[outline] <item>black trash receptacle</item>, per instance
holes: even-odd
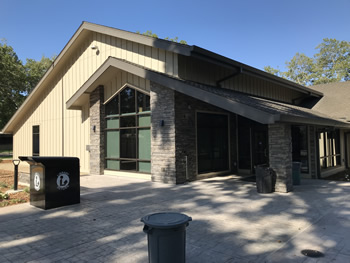
[[[255,172],[256,174],[256,180],[257,192],[260,193],[270,193],[274,192],[275,184],[275,179],[274,174],[271,168],[270,168],[266,165],[258,165],[256,168]]]
[[[293,185],[300,185],[300,180],[301,166],[301,162],[293,162],[292,165],[292,173],[293,181]]]
[[[186,228],[189,221],[192,221],[192,218],[180,213],[167,212],[165,213],[157,213],[145,216],[140,220],[145,224],[143,231],[148,235],[148,251],[149,263],[161,263],[165,262],[170,263],[185,263]]]
[[[73,157],[41,157],[34,156],[30,157],[19,157],[20,160],[27,161],[30,165],[30,204],[43,209],[49,209],[69,205],[80,203],[80,175],[79,158]]]

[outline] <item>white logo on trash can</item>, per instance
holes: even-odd
[[[34,175],[34,189],[37,191],[41,190],[40,189],[40,175],[37,171]]]
[[[69,177],[69,173],[65,172],[60,172],[57,177],[57,189],[60,190],[66,190],[69,186],[70,179]]]

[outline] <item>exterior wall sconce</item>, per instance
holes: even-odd
[[[99,55],[100,52],[98,46],[94,45],[92,45],[91,48],[92,50],[96,50],[96,55]]]
[[[160,126],[163,127],[164,125],[164,120],[161,120],[160,122]]]
[[[92,129],[95,134],[96,131],[96,125],[93,125]]]

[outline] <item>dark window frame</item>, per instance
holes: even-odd
[[[138,152],[139,144],[139,139],[138,137],[139,133],[139,129],[151,129],[151,122],[149,126],[139,126],[139,116],[151,116],[150,103],[149,104],[149,110],[139,112],[138,98],[138,94],[141,93],[149,97],[150,95],[136,88],[128,86],[126,86],[117,93],[107,102],[105,106],[107,107],[108,103],[117,97],[118,97],[118,110],[119,114],[106,115],[105,120],[106,126],[104,130],[105,132],[105,150],[107,146],[107,131],[119,131],[119,158],[113,158],[105,156],[105,167],[107,167],[107,161],[112,160],[119,161],[119,171],[133,172],[137,173],[150,174],[150,172],[139,172],[139,162],[147,163],[151,163],[151,160],[141,159],[139,157],[139,150]],[[127,129],[135,129],[135,148],[136,158],[126,158],[120,157],[122,144],[121,141],[121,130],[125,130]],[[129,113],[121,113],[121,98],[120,94],[126,89],[134,89],[134,98],[135,112]],[[121,119],[127,117],[135,117],[135,126],[129,126],[121,127]],[[124,170],[120,167],[122,162],[136,162],[136,170]],[[119,128],[107,128],[107,119],[118,118],[119,120]],[[115,170],[111,169],[105,168],[108,170]]]
[[[32,128],[32,156],[40,156],[40,126],[38,125],[33,125]],[[37,152],[36,150],[37,148]]]

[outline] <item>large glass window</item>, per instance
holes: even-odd
[[[301,164],[301,171],[305,173],[309,173],[308,148],[308,131],[307,126],[292,126],[292,153],[293,161],[296,162],[300,162]]]
[[[151,122],[150,115],[150,96],[132,88],[126,87],[106,104],[106,127],[105,131],[106,147],[106,169],[114,170],[137,171],[147,173],[151,173],[151,141],[150,126]]]
[[[320,165],[322,169],[325,169],[329,167],[334,167],[340,165],[341,165],[340,144],[340,135],[339,130],[335,130],[337,131],[333,131],[321,132],[319,135],[319,141],[320,161]]]

